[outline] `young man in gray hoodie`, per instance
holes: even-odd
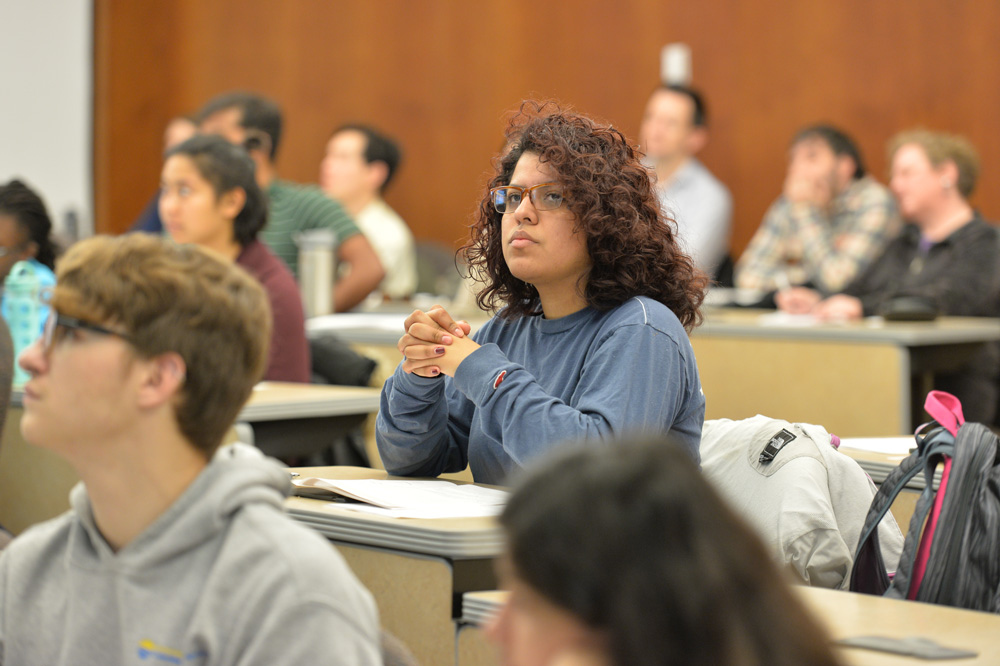
[[[288,664],[320,659],[326,664],[381,664],[377,613],[372,599],[327,541],[284,515],[281,501],[290,486],[287,471],[261,457],[212,456],[266,367],[270,330],[269,304],[261,288],[246,273],[203,250],[137,234],[119,238],[99,237],[77,243],[60,261],[45,335],[22,354],[19,362],[32,376],[24,388],[23,434],[28,441],[68,459],[83,481],[72,490],[70,512],[24,532],[0,556],[0,664]]]

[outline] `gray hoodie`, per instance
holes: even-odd
[[[289,487],[288,473],[271,460],[222,457],[212,462],[165,513],[121,551],[114,553],[97,530],[86,490],[81,482],[71,492],[72,509],[59,517],[29,529],[0,555],[0,663],[37,665],[194,664],[198,665],[319,663],[353,665],[381,664],[377,612],[372,599],[327,540],[284,515],[281,502]]]

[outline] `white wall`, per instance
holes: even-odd
[[[80,233],[85,234],[93,229],[92,200],[92,3],[86,0],[0,0],[0,183],[15,177],[21,178],[40,193],[45,200],[58,231],[62,232],[66,213],[74,210],[80,221]]]

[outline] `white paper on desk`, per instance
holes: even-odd
[[[769,326],[778,327],[809,327],[818,325],[820,322],[814,315],[808,314],[792,314],[779,311],[760,315],[757,319],[758,324],[765,327]]]
[[[891,455],[908,455],[911,449],[917,445],[912,436],[898,437],[856,438],[841,438],[840,447]]]
[[[484,506],[470,505],[472,506],[453,505],[446,507],[430,507],[411,509],[388,509],[367,504],[353,503],[337,503],[329,505],[333,508],[341,509],[394,518],[415,519],[442,518],[464,518],[493,517],[499,515],[503,509],[503,505]]]
[[[329,331],[363,329],[369,329],[398,332],[402,335],[404,331],[403,324],[408,314],[390,313],[343,313],[309,318],[306,322],[306,331]]]
[[[469,510],[473,507],[501,507],[506,503],[508,492],[468,484],[462,485],[442,480],[426,480],[362,479],[346,480],[309,477],[292,480],[297,486],[324,488],[356,500],[387,509],[398,509],[426,511]]]

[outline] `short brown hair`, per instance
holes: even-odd
[[[262,287],[243,270],[211,252],[193,245],[181,245],[147,234],[132,234],[119,237],[99,236],[75,243],[57,264],[57,283],[50,303],[58,313],[124,329],[138,355],[148,359],[171,351],[181,356],[186,364],[185,380],[175,408],[179,430],[206,458],[213,453],[266,369],[271,328],[270,306]]]
[[[970,142],[960,135],[918,129],[901,132],[890,139],[888,146],[888,155],[890,163],[899,149],[905,144],[915,144],[922,148],[932,165],[938,167],[949,161],[954,163],[958,172],[957,189],[967,199],[975,189],[980,169],[980,164],[977,152]]]
[[[478,297],[479,306],[490,311],[504,304],[503,317],[516,318],[541,311],[537,289],[513,276],[502,255],[501,214],[494,208],[489,188],[508,185],[520,156],[530,152],[554,170],[566,196],[566,205],[587,238],[587,249],[592,263],[583,289],[587,305],[606,312],[636,296],[647,296],[669,307],[688,331],[701,322],[700,306],[709,279],[699,271],[677,242],[675,222],[664,216],[647,171],[625,136],[618,130],[577,113],[559,108],[557,104],[527,101],[510,121],[506,133],[509,149],[497,159],[495,176],[489,181],[480,203],[478,216],[463,252],[476,277],[486,285]]]

